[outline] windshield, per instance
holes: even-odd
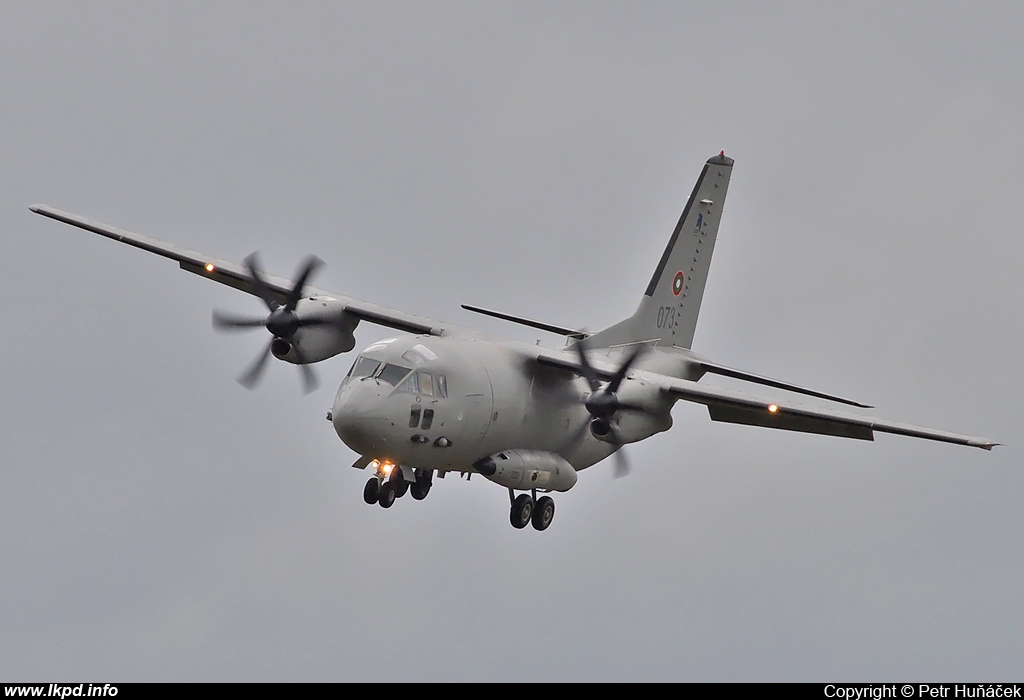
[[[356,360],[348,376],[355,378],[366,377],[372,375],[380,365],[380,361],[365,357],[361,357]]]
[[[398,365],[392,364],[385,364],[383,368],[377,376],[377,379],[397,387],[397,385],[411,370],[412,369]]]

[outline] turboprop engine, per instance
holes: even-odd
[[[318,385],[315,375],[309,365],[353,348],[355,343],[353,332],[359,320],[348,315],[341,301],[325,296],[304,296],[305,283],[322,263],[318,257],[310,256],[304,262],[291,289],[286,292],[270,287],[260,271],[257,254],[252,252],[244,261],[249,273],[248,283],[253,293],[262,300],[269,312],[266,317],[242,317],[214,310],[212,323],[216,329],[232,331],[263,327],[272,335],[262,352],[238,380],[245,387],[252,389],[259,379],[271,355],[298,366],[302,374],[306,393],[312,391]],[[212,263],[207,269],[214,270]]]
[[[315,363],[351,350],[355,345],[354,331],[359,320],[345,313],[343,303],[330,297],[311,297],[299,301],[294,312],[298,325],[288,336],[276,336],[271,345],[271,351],[276,358],[295,364]]]
[[[577,471],[563,458],[559,454],[543,451],[514,449],[499,452],[479,460],[473,465],[476,470],[491,481],[508,488],[525,490],[530,489],[564,492],[573,487],[577,481]]]

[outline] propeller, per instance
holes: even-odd
[[[620,400],[617,395],[618,389],[635,362],[646,347],[642,345],[636,345],[618,368],[608,383],[602,386],[602,382],[587,357],[585,342],[581,340],[573,346],[577,353],[582,373],[592,392],[582,400],[583,405],[592,416],[592,420],[581,428],[574,440],[578,439],[587,428],[596,436],[604,439],[620,448],[615,452],[616,458],[615,478],[620,478],[629,474],[630,464],[623,448],[625,443],[613,419],[618,411],[634,411],[648,413],[648,409],[641,405]]]
[[[260,379],[271,353],[282,356],[292,350],[299,361],[297,365],[302,373],[305,393],[313,391],[317,385],[316,375],[308,364],[299,345],[292,342],[293,337],[300,328],[321,325],[329,325],[330,321],[323,319],[300,318],[294,311],[303,294],[304,288],[311,275],[324,263],[317,256],[309,256],[302,265],[297,279],[282,305],[260,271],[258,256],[255,251],[244,259],[244,263],[249,272],[249,278],[255,293],[265,304],[270,313],[264,317],[243,317],[217,310],[213,311],[213,327],[222,331],[235,331],[261,327],[265,328],[273,335],[262,351],[238,379],[239,383],[248,389],[253,389]]]

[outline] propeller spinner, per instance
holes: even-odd
[[[262,327],[266,328],[272,335],[262,352],[238,379],[239,383],[249,389],[255,388],[271,354],[281,357],[292,351],[299,361],[297,365],[302,371],[305,393],[313,391],[317,385],[316,375],[307,363],[300,347],[294,340],[294,335],[300,328],[319,325],[330,325],[329,320],[302,318],[294,311],[303,294],[304,287],[311,276],[323,263],[317,256],[309,256],[301,267],[297,279],[282,305],[272,288],[266,283],[259,269],[258,254],[254,252],[245,258],[244,263],[248,269],[254,293],[264,302],[270,313],[265,317],[242,317],[216,310],[213,313],[213,326],[218,330],[231,331]]]

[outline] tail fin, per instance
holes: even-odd
[[[645,341],[662,346],[691,347],[734,160],[722,153],[706,162],[637,310],[631,317],[591,336],[587,343],[592,347],[606,347]]]

